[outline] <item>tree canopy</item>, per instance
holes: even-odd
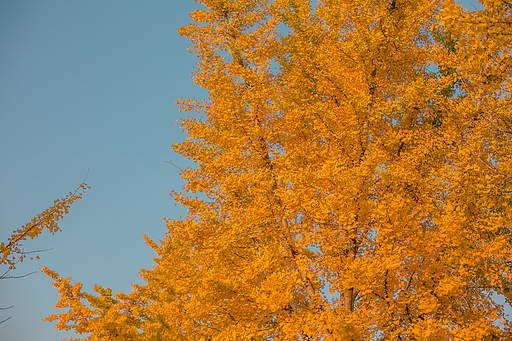
[[[112,294],[111,289],[95,286],[96,296],[82,291],[82,285],[45,268],[61,296],[55,308],[64,310],[45,319],[57,322],[57,329],[74,331],[86,340],[511,340],[511,326],[495,296],[500,295],[511,304],[512,140],[511,91],[512,3],[506,0],[482,0],[483,10],[469,11],[448,0],[321,0],[314,6],[307,0],[201,0],[202,8],[190,14],[195,23],[184,27],[178,32],[189,39],[199,63],[194,82],[209,92],[205,100],[179,99],[180,110],[191,114],[181,122],[189,138],[173,145],[174,151],[196,162],[196,167],[183,170],[184,189],[171,195],[188,210],[185,217],[166,220],[168,231],[159,243],[145,238],[156,253],[154,268],[139,271],[146,284],[133,286],[133,292]]]

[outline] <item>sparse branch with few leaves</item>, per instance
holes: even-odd
[[[85,184],[85,179],[74,192],[70,192],[66,197],[55,200],[52,206],[36,216],[28,223],[13,232],[6,242],[0,242],[0,265],[7,265],[8,269],[0,278],[4,278],[8,271],[15,269],[18,262],[22,262],[29,254],[33,254],[35,251],[25,251],[21,243],[29,238],[33,239],[46,230],[53,234],[59,231],[58,221],[63,218],[63,216],[69,212],[69,208],[76,200],[81,199],[85,190],[91,188]]]

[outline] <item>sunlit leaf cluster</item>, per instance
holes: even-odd
[[[27,251],[21,243],[29,238],[33,239],[40,235],[44,230],[48,230],[52,234],[59,231],[58,221],[64,217],[69,211],[70,206],[77,200],[82,198],[83,192],[90,187],[83,182],[79,186],[74,192],[70,192],[66,197],[60,199],[54,200],[54,204],[43,212],[34,217],[31,221],[13,232],[6,242],[0,242],[0,265],[4,265],[8,267],[1,276],[0,274],[0,279],[4,278],[8,272],[15,269],[17,263],[21,262],[30,255],[39,251]]]

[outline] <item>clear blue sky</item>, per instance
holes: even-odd
[[[0,176],[0,241],[5,241],[13,230],[20,227],[52,204],[54,199],[63,197],[83,180],[89,167],[88,184],[92,187],[61,222],[62,231],[53,236],[46,233],[36,239],[24,243],[26,251],[53,248],[41,254],[41,260],[23,262],[13,276],[39,270],[40,265],[48,266],[65,277],[71,277],[82,282],[86,291],[92,291],[94,283],[113,288],[114,292],[128,292],[132,283],[140,281],[137,276],[139,269],[152,267],[153,252],[142,240],[143,233],[160,240],[165,230],[163,217],[177,218],[184,212],[168,197],[171,190],[179,190],[182,184],[178,170],[165,162],[170,160],[183,167],[191,164],[171,152],[170,144],[183,139],[184,135],[174,123],[181,117],[174,103],[178,97],[202,98],[207,94],[193,85],[191,74],[196,63],[195,57],[186,51],[187,40],[177,35],[176,30],[189,22],[188,13],[199,7],[191,0],[144,1],[110,0],[71,1],[67,0],[7,1],[0,1]],[[49,279],[39,272],[26,278],[0,281],[0,307],[15,306],[7,311],[0,311],[0,320],[12,316],[10,320],[0,325],[0,339],[7,341],[54,341],[74,334],[55,331],[55,323],[44,323],[40,320],[51,313],[58,296]]]
[[[160,240],[165,230],[162,221],[164,217],[178,218],[182,212],[168,196],[172,189],[179,190],[182,184],[178,170],[165,161],[171,160],[181,166],[187,163],[170,150],[171,143],[182,140],[185,136],[174,122],[181,116],[174,104],[178,97],[202,98],[206,93],[192,83],[191,74],[196,63],[195,56],[186,51],[187,40],[176,33],[178,28],[190,22],[188,14],[200,6],[188,0],[158,1],[99,0],[75,1],[0,1],[0,189],[0,240],[5,241],[10,233],[53,204],[53,200],[63,197],[83,180],[89,167],[88,184],[92,187],[61,222],[62,231],[53,236],[48,233],[24,243],[26,250],[53,248],[37,260],[24,262],[13,275],[39,270],[40,265],[45,265],[61,274],[83,282],[85,290],[92,291],[94,283],[112,287],[113,291],[129,291],[132,283],[139,281],[137,274],[141,267],[151,268],[153,252],[142,240],[143,233]],[[73,335],[55,331],[54,323],[42,323],[41,319],[51,313],[58,296],[49,278],[39,272],[23,279],[0,281],[0,306],[15,306],[7,311],[0,311],[0,320],[12,316],[11,320],[0,325],[0,339],[6,341],[52,341]]]

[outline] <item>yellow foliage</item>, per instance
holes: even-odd
[[[157,253],[154,268],[140,271],[146,285],[134,286],[132,294],[114,294],[98,286],[96,296],[83,293],[80,286],[45,269],[62,296],[56,307],[68,310],[49,317],[62,330],[72,329],[94,340],[510,340],[510,322],[498,328],[494,323],[504,318],[503,307],[495,302],[492,295],[501,294],[511,304],[511,252],[512,154],[510,4],[499,0],[484,2],[485,10],[469,12],[449,1],[414,0],[322,0],[313,8],[307,0],[203,0],[204,7],[190,15],[197,22],[178,31],[190,40],[200,64],[194,81],[209,91],[205,101],[178,100],[181,110],[195,112],[205,119],[187,118],[181,124],[190,137],[172,147],[175,151],[196,162],[197,168],[183,170],[184,192],[171,195],[189,211],[184,219],[167,221],[168,231],[161,242],[147,242]],[[203,192],[205,199],[196,198],[195,192]]]
[[[26,258],[28,253],[23,250],[21,243],[29,238],[33,239],[42,233],[45,229],[53,234],[61,230],[60,229],[57,222],[63,218],[64,214],[68,214],[70,206],[78,199],[81,199],[84,191],[89,188],[83,181],[74,192],[70,192],[65,198],[55,200],[53,205],[40,214],[35,217],[28,223],[13,232],[6,243],[0,243],[0,250],[1,254],[0,263],[8,266],[8,270],[0,278],[1,279],[9,271],[15,269],[17,263],[22,261]],[[37,260],[40,257],[36,256]]]

